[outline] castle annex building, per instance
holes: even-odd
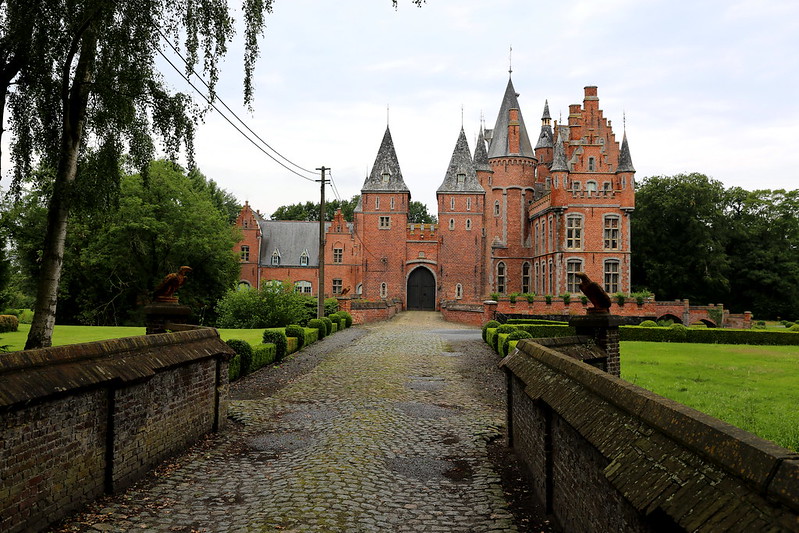
[[[579,292],[577,272],[583,271],[603,285],[608,293],[630,292],[630,214],[634,209],[634,171],[626,136],[620,144],[599,106],[596,86],[585,87],[583,103],[569,106],[568,124],[553,123],[545,102],[538,136],[532,144],[513,85],[509,79],[494,128],[482,130],[472,154],[462,128],[437,194],[438,225],[408,223],[408,211],[411,194],[404,180],[389,128],[385,133],[370,174],[364,182],[353,222],[346,222],[339,211],[325,227],[325,291],[330,296],[347,294],[369,300],[398,299],[406,309],[435,310],[448,303],[480,303],[491,294],[534,293],[542,296]],[[319,260],[319,223],[265,220],[246,203],[237,220],[244,238],[236,247],[241,255],[241,282],[256,287],[270,280],[290,280],[301,291],[316,295]]]

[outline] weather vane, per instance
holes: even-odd
[[[512,74],[512,45],[510,46],[509,55],[509,75]]]

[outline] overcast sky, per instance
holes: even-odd
[[[254,113],[242,108],[240,46],[233,46],[220,81],[219,94],[271,146],[304,168],[330,167],[341,198],[358,194],[379,147],[388,119],[403,175],[414,200],[423,201],[435,212],[435,191],[443,179],[462,123],[473,152],[482,114],[488,128],[493,127],[508,78],[509,49],[512,45],[512,77],[527,128],[535,142],[545,98],[549,100],[552,118],[567,117],[569,104],[582,102],[584,85],[598,85],[600,105],[621,140],[623,113],[637,178],[697,171],[730,185],[746,188],[798,188],[799,149],[799,3],[795,0],[587,0],[551,2],[524,0],[430,0],[421,9],[401,0],[395,12],[389,0],[275,0],[274,11],[268,18],[256,72]],[[198,129],[196,146],[199,169],[237,197],[269,216],[279,205],[319,199],[319,184],[303,180],[274,163],[213,112]],[[177,90],[192,91],[163,64],[163,71]]]

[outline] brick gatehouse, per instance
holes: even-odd
[[[630,292],[630,214],[634,208],[634,171],[626,137],[619,144],[609,122],[600,110],[596,86],[585,87],[583,103],[569,106],[568,124],[553,124],[546,101],[535,146],[531,142],[513,84],[509,79],[493,130],[482,128],[473,154],[461,127],[450,162],[437,193],[438,225],[407,223],[411,194],[403,178],[390,131],[387,127],[369,177],[365,179],[353,222],[346,222],[340,212],[325,227],[325,292],[331,296],[346,294],[368,300],[397,300],[406,309],[440,309],[443,303],[481,303],[489,294],[531,293],[556,295],[579,292],[575,272],[584,271],[593,279],[603,283],[608,293]],[[268,280],[290,281],[301,291],[316,295],[319,254],[318,222],[268,221],[246,203],[236,221],[244,236],[235,248],[241,253],[241,283],[256,287]]]

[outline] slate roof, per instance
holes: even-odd
[[[559,131],[557,141],[555,144],[553,156],[553,162],[550,168],[550,171],[569,171],[568,165],[565,152],[564,144],[561,133]]]
[[[366,179],[361,192],[367,191],[378,192],[410,192],[403,179],[390,131],[388,127],[387,128],[370,174]],[[383,176],[387,174],[387,180]]]
[[[527,157],[534,157],[534,153],[529,138],[519,105],[516,93],[511,80],[509,80],[498,115],[491,142],[488,151],[488,158],[502,157],[510,155],[519,155]],[[511,154],[508,150],[508,124],[509,122],[508,111],[512,109],[519,109],[520,141],[521,154]]]
[[[481,127],[476,146],[473,159],[475,170],[488,171],[492,170],[488,161],[488,157],[486,145],[486,141],[484,129]]]
[[[485,193],[485,191],[481,186],[477,180],[475,166],[471,156],[466,137],[462,127],[443,182],[437,190],[438,193],[467,192],[474,193]],[[463,179],[459,182],[458,175],[462,175]]]
[[[261,251],[261,266],[270,266],[273,253],[277,249],[280,255],[280,266],[300,266],[300,256],[307,249],[309,257],[308,267],[318,267],[319,261],[319,223],[304,221],[264,221],[259,224],[262,232]]]
[[[553,148],[553,132],[549,122],[551,119],[547,99],[545,101],[544,111],[542,117],[542,122],[541,131],[535,148]]]
[[[624,134],[619,157],[619,162],[618,167],[616,172],[635,172],[631,158],[626,134],[626,130]]]

